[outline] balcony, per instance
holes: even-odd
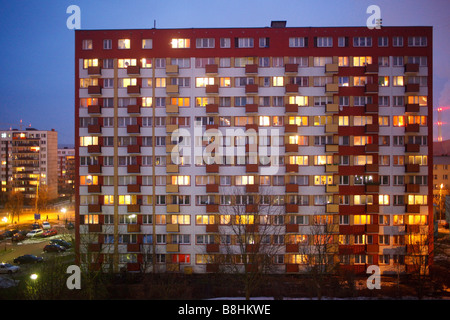
[[[377,224],[366,224],[366,233],[379,233],[379,225]]]
[[[178,224],[172,224],[168,223],[167,225],[166,223],[166,232],[180,232],[180,225]]]
[[[366,144],[364,148],[366,153],[375,153],[379,152],[379,145],[377,144]]]
[[[325,133],[338,133],[338,124],[326,124],[325,127]]]
[[[325,147],[325,152],[330,152],[335,153],[339,152],[339,145],[331,144],[326,144]]]
[[[88,86],[88,94],[91,95],[101,95],[102,93],[102,88],[98,85],[94,85],[96,86]]]
[[[406,104],[405,108],[405,112],[410,113],[416,113],[420,112],[420,105],[418,104]]]
[[[89,66],[88,69],[88,75],[91,76],[100,76],[102,75],[101,68],[102,67],[96,66]]]
[[[405,187],[405,192],[410,193],[419,193],[420,191],[420,185],[416,184],[406,184]]]
[[[339,88],[338,84],[332,83],[328,83],[330,84],[326,84],[325,88],[325,92],[327,93],[331,93],[332,94],[337,93],[339,92]]]
[[[407,63],[406,65],[405,63],[405,68],[404,73],[407,74],[414,74],[419,72],[419,64],[417,64]]]
[[[219,165],[217,164],[207,164],[206,167],[206,173],[218,173],[219,171]]]
[[[328,74],[334,74],[338,73],[339,69],[339,68],[338,64],[326,64],[325,67],[325,73]]]
[[[379,185],[377,184],[369,184],[365,185],[365,192],[368,193],[378,193],[379,191]]]
[[[94,165],[89,165],[88,168],[88,173],[102,173],[102,166],[99,164],[92,164]]]
[[[140,106],[138,105],[128,105],[127,108],[127,113],[130,114],[139,114],[140,112]]]
[[[298,205],[296,204],[286,204],[286,213],[298,213]]]
[[[284,127],[285,128],[284,132],[287,133],[297,133],[298,131],[298,126],[295,124],[285,124]]]
[[[173,94],[179,94],[179,86],[177,85],[166,85],[166,94],[170,95]]]
[[[379,106],[376,104],[366,104],[365,107],[365,112],[368,113],[378,113]]]
[[[327,204],[326,207],[326,213],[339,213],[339,205],[337,204]]]
[[[247,164],[246,167],[246,173],[258,173],[259,168],[258,164]]]
[[[367,64],[365,67],[365,73],[368,74],[377,74],[379,72],[379,68],[378,64]]]
[[[102,225],[100,224],[88,224],[88,230],[90,233],[93,232],[97,233],[102,232]]]
[[[130,233],[135,233],[140,232],[140,225],[138,224],[127,224],[127,232]]]
[[[258,65],[256,64],[247,64],[245,67],[245,73],[248,74],[257,74],[258,72]]]
[[[132,205],[127,205],[127,213],[139,213],[140,211],[140,205],[136,204],[130,204]]]
[[[207,224],[205,230],[206,232],[211,233],[211,232],[214,233],[218,233],[219,231],[219,225],[217,224]]]
[[[339,104],[326,104],[325,111],[328,113],[338,113],[339,111]]]
[[[285,93],[288,94],[298,94],[299,92],[299,85],[297,84],[286,84],[285,89]]]
[[[102,132],[102,127],[100,125],[96,124],[94,125],[88,125],[88,133],[91,134],[101,134]]]
[[[286,173],[298,173],[298,169],[299,165],[297,164],[286,164],[285,167]]]
[[[170,134],[177,130],[178,130],[178,124],[166,124],[166,133]]]
[[[299,225],[297,224],[286,224],[286,233],[298,233],[299,229]]]
[[[177,65],[166,65],[166,74],[169,75],[178,75],[179,71],[179,66]]]
[[[102,206],[99,204],[89,204],[88,207],[88,213],[101,213],[102,211]]]
[[[89,105],[88,108],[88,114],[92,115],[93,114],[101,114],[101,106],[99,105]]]
[[[89,145],[88,147],[87,145],[87,149],[88,153],[101,153],[101,146],[99,145]]]
[[[215,85],[206,85],[205,91],[206,89],[206,94],[218,94],[219,92],[219,85],[213,84]]]
[[[139,134],[140,132],[140,126],[136,124],[137,125],[128,125],[127,128],[127,133],[130,134]]]
[[[247,84],[245,87],[245,93],[248,94],[258,94],[258,92],[259,88],[257,84]]]
[[[127,94],[132,95],[140,95],[141,91],[140,93],[140,86],[136,85],[130,85],[128,86],[127,87]]]
[[[179,166],[175,164],[170,164],[166,165],[166,173],[179,173]]]
[[[406,213],[420,213],[420,205],[411,205],[407,204],[406,207]]]
[[[255,184],[247,184],[245,187],[246,193],[258,193],[259,191],[259,185]]]
[[[218,112],[219,105],[217,104],[207,104],[205,108],[206,109],[206,113],[209,114],[217,114]]]
[[[336,164],[329,164],[325,165],[325,172],[330,173],[337,173],[339,170],[339,166]]]
[[[101,185],[88,185],[88,193],[101,193]]]
[[[378,93],[378,88],[379,90],[378,84],[366,84],[365,87],[365,93]]]
[[[206,207],[206,212],[209,213],[218,213],[219,211],[219,205],[215,204],[207,204]]]
[[[377,204],[367,204],[366,207],[366,212],[369,213],[379,213],[379,205]]]
[[[127,152],[130,153],[140,153],[140,146],[138,145],[128,145],[127,148]]]
[[[285,152],[288,153],[296,153],[298,152],[298,148],[299,148],[298,144],[285,144]]]
[[[179,186],[177,185],[166,185],[166,193],[179,193]]]
[[[410,143],[405,145],[405,152],[412,153],[416,153],[420,152],[420,145],[418,144],[410,144]]]
[[[166,105],[166,113],[170,114],[174,113],[172,114],[177,114],[179,113],[179,109],[178,105]]]
[[[245,112],[248,113],[258,113],[258,104],[246,104],[245,107]]]
[[[128,165],[127,168],[127,173],[140,173],[140,166],[138,165]]]
[[[339,193],[339,186],[337,185],[326,185],[326,193]]]
[[[298,193],[299,188],[298,184],[286,184],[285,189],[287,194],[288,193]]]
[[[180,211],[179,205],[177,204],[167,204],[167,205],[166,209],[167,213],[179,213]]]
[[[140,244],[138,243],[128,243],[127,246],[127,252],[140,252]],[[140,270],[139,265],[138,263],[128,263],[127,268],[128,266],[128,270],[133,270],[138,271]]]
[[[207,244],[206,247],[206,252],[209,253],[218,253],[219,251],[219,244]]]
[[[405,168],[405,172],[410,173],[418,173],[420,172],[420,168],[419,164],[406,164]]]
[[[286,253],[297,253],[299,252],[299,248],[298,244],[286,244],[286,250],[285,248]]]
[[[420,90],[420,85],[418,84],[407,84],[405,87],[405,93],[418,93]]]
[[[179,244],[167,244],[166,247],[166,251],[169,252],[179,252]]]
[[[140,67],[138,66],[128,66],[127,69],[127,75],[140,75]]]
[[[294,74],[298,73],[298,64],[285,64],[285,73],[288,74]]]
[[[138,184],[131,184],[127,185],[127,192],[130,193],[139,193],[140,191],[140,185]]]
[[[378,172],[379,170],[379,165],[377,164],[366,164],[365,167],[365,172]]]
[[[209,193],[218,193],[219,191],[219,185],[217,184],[207,184],[206,187],[206,192]]]
[[[205,66],[205,74],[211,75],[213,74],[217,74],[218,72],[218,65],[216,64],[209,64]]]
[[[258,125],[256,124],[248,124],[245,126],[245,130],[248,131],[253,131],[258,132]]]
[[[379,125],[377,124],[366,124],[365,127],[365,133],[378,133],[379,131]]]
[[[298,110],[299,108],[297,104],[286,104],[285,107],[285,112],[288,113],[298,113]]]
[[[418,124],[407,124],[405,128],[405,133],[416,133],[420,132],[420,125]]]

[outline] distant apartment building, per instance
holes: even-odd
[[[58,193],[60,197],[70,196],[74,195],[75,181],[75,149],[73,148],[64,147],[58,149]]]
[[[444,212],[444,207],[445,197],[450,195],[450,179],[449,181],[450,173],[450,140],[444,140],[446,141],[434,142],[433,169],[433,193],[435,201],[437,205],[437,213]],[[445,216],[439,214],[439,218],[445,219]]]
[[[356,273],[365,273],[368,265],[377,265],[383,273],[413,272],[416,257],[430,259],[431,242],[422,243],[433,231],[432,182],[428,178],[433,173],[432,140],[432,27],[386,27],[370,30],[364,27],[286,27],[282,21],[267,28],[219,28],[116,30],[77,30],[75,38],[76,134],[76,232],[80,263],[99,267],[113,265],[114,270],[172,271],[201,273],[216,272],[225,264],[247,266],[250,253],[259,252],[259,258],[269,255],[265,249],[278,247],[271,256],[272,272],[303,273],[311,261],[318,261],[318,246],[325,244],[328,264]]]
[[[4,198],[9,191],[17,191],[22,193],[26,204],[33,204],[36,196],[38,186],[47,186],[48,199],[54,199],[58,197],[57,178],[57,132],[53,130],[49,131],[28,128],[25,130],[18,130],[0,131],[1,151],[0,149],[1,165],[1,190]]]

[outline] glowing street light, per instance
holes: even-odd
[[[38,275],[34,273],[30,275],[30,279],[32,280],[36,280],[38,277]]]

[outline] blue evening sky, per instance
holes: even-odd
[[[450,0],[302,0],[223,0],[219,1],[203,0],[130,0],[126,1],[112,0],[0,0],[0,7],[0,107],[0,129],[19,128],[19,121],[23,120],[23,125],[45,130],[55,129],[59,134],[59,144],[74,144],[74,31],[66,28],[66,22],[70,15],[65,12],[70,5],[78,5],[81,10],[81,29],[95,29],[152,28],[155,20],[157,28],[269,27],[272,20],[286,20],[288,27],[331,26],[365,26],[369,14],[365,13],[368,6],[374,4],[380,7],[384,26],[433,26],[434,38],[434,110],[439,106],[449,106],[443,117],[444,122],[450,123],[450,65],[448,57],[450,50],[449,24]],[[447,124],[443,131],[444,139],[450,139],[450,131]],[[435,122],[438,118],[434,112]]]

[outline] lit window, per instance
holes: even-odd
[[[118,48],[121,49],[130,49],[130,43],[131,43],[130,39],[119,39],[118,42]]]
[[[196,87],[206,87],[208,85],[214,85],[214,78],[210,77],[211,78],[206,77],[204,78],[196,78]]]
[[[370,56],[362,56],[358,57],[353,57],[353,66],[364,66],[368,64],[372,64],[372,57]]]
[[[135,59],[118,59],[118,68],[127,68],[129,66],[136,66],[137,64],[137,60]]]
[[[284,84],[284,77],[280,76],[277,76],[272,78],[272,83],[274,87],[283,86]]]
[[[98,65],[98,59],[84,59],[83,64],[83,68],[86,69],[89,67],[97,67]]]
[[[153,42],[152,44],[152,39],[142,39],[142,49],[152,49],[152,48]]]
[[[183,186],[190,185],[190,176],[186,175],[187,176],[172,176],[171,182],[172,180],[172,185],[179,185]]]
[[[402,76],[393,76],[393,86],[404,86],[404,77]]]
[[[172,48],[190,48],[190,39],[172,39],[171,44]]]
[[[92,40],[83,40],[82,43],[82,49],[85,50],[91,50],[93,49],[93,45]]]
[[[299,106],[308,106],[308,97],[306,96],[289,96],[289,104],[295,104]]]

